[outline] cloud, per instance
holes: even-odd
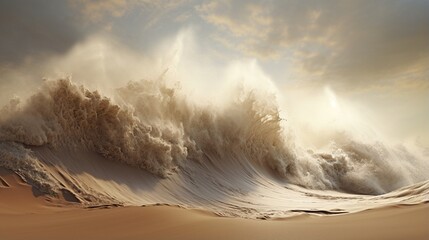
[[[8,63],[9,64],[16,64],[22,61],[33,61],[40,55],[64,53],[67,50],[87,34],[87,30],[79,26],[72,12],[68,8],[67,4],[62,1],[27,1],[17,0],[15,1],[0,1],[0,64]]]
[[[173,35],[185,25],[196,26],[208,50],[224,56],[238,56],[242,54],[267,60],[275,59],[277,68],[282,68],[280,64],[287,65],[287,69],[295,72],[286,74],[305,78],[365,85],[388,78],[401,78],[405,76],[420,81],[426,81],[429,69],[429,2],[421,0],[399,1],[395,0],[389,1],[314,1],[310,0],[294,1],[219,0],[203,2],[194,8],[194,0],[104,0],[32,1],[15,0],[17,1],[0,1],[0,70],[7,64],[18,64],[25,62],[37,61],[40,57],[64,54],[76,45],[94,35],[105,34],[112,36],[135,51],[146,52],[162,39]],[[222,46],[232,50],[227,52]]]
[[[119,17],[123,15],[129,6],[135,3],[135,1],[123,0],[75,0],[70,2],[73,6],[77,7],[84,16],[91,21],[96,22],[102,21],[104,17],[107,16]]]
[[[205,3],[197,7],[197,11],[204,20],[218,28],[219,35],[227,35],[230,40],[230,45],[248,55],[266,59],[283,57],[287,54],[291,54],[296,60],[296,67],[309,74],[320,74],[326,77],[345,77],[356,80],[364,78],[368,80],[374,80],[381,76],[385,77],[407,72],[411,74],[424,74],[429,67],[429,2],[421,0],[407,1],[271,1],[233,1],[219,0]]]
[[[43,58],[64,54],[77,44],[95,35],[104,34],[114,35],[118,39],[130,45],[142,45],[142,33],[145,28],[149,28],[164,19],[168,19],[168,13],[183,5],[187,1],[159,0],[155,1],[147,0],[80,0],[58,1],[31,1],[17,0],[15,1],[0,1],[0,55],[0,72],[4,67],[39,61]],[[147,38],[157,38],[151,31]]]
[[[123,16],[129,12],[137,9],[146,14],[148,14],[153,18],[158,18],[155,16],[163,15],[164,13],[176,8],[186,2],[188,0],[70,0],[71,5],[78,9],[84,18],[95,23],[104,21],[110,18],[118,18]]]

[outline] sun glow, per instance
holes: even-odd
[[[333,109],[337,109],[339,108],[337,98],[335,94],[328,85],[324,89],[326,95],[328,99],[330,105]]]

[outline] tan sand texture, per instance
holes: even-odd
[[[20,239],[188,239],[379,239],[416,239],[429,239],[429,204],[421,204],[412,206],[398,205],[351,214],[323,217],[305,214],[291,218],[272,220],[256,220],[236,218],[218,217],[211,213],[197,210],[190,210],[169,206],[85,208],[69,204],[56,200],[56,203],[48,202],[43,196],[35,197],[32,192],[31,186],[21,182],[17,176],[9,172],[2,171],[2,179],[8,183],[10,187],[0,187],[0,238],[9,240]]]

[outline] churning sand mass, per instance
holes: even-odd
[[[119,89],[109,98],[98,91],[91,91],[66,79],[54,81],[46,81],[37,92],[26,100],[13,99],[0,111],[0,166],[16,173],[43,193],[53,196],[64,195],[70,200],[89,206],[104,204],[116,204],[130,206],[138,206],[152,204],[168,204],[207,210],[223,216],[236,216],[246,218],[268,218],[292,216],[302,212],[325,214],[347,213],[397,204],[418,204],[429,201],[429,178],[424,159],[403,148],[392,148],[380,142],[370,143],[359,142],[351,138],[333,143],[329,152],[310,151],[298,145],[285,129],[274,96],[241,87],[236,88],[231,99],[220,104],[197,104],[187,97],[177,85],[169,86],[164,80],[132,82]]]

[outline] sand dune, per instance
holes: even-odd
[[[260,220],[220,217],[209,212],[198,210],[192,210],[171,206],[125,207],[112,207],[84,208],[80,205],[68,203],[63,200],[37,196],[30,186],[22,182],[18,176],[9,171],[1,170],[1,176],[2,182],[7,182],[8,187],[2,186],[0,190],[0,239],[16,239],[378,239],[429,239],[429,204],[422,204],[410,206],[398,205],[350,214],[330,216],[318,216],[305,214],[284,219],[270,220]]]

